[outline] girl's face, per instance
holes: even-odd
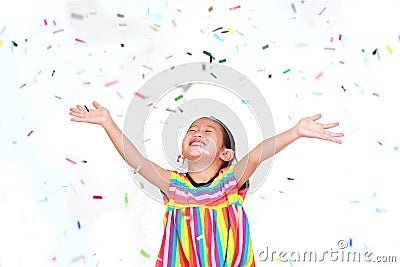
[[[219,155],[225,147],[223,143],[223,134],[220,123],[208,118],[202,118],[193,122],[189,128],[182,142],[182,153],[184,158],[188,159],[188,161],[194,161],[202,159],[202,158],[207,159],[208,163],[212,163]]]

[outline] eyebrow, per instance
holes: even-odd
[[[217,130],[214,126],[210,125],[206,125],[206,127],[208,127],[212,128],[216,131]],[[196,124],[191,126],[188,128],[190,129],[194,127],[198,127],[198,125]]]

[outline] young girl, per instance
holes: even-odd
[[[261,162],[269,158],[280,151],[294,141],[302,137],[317,138],[334,142],[341,143],[336,137],[342,137],[343,133],[336,133],[326,130],[335,127],[338,123],[323,124],[315,122],[322,117],[318,114],[311,117],[301,119],[297,125],[286,131],[263,141],[236,163],[232,164],[235,154],[235,144],[231,133],[222,122],[212,117],[205,117],[195,120],[190,126],[182,142],[182,158],[188,162],[188,173],[182,173],[164,169],[143,156],[121,131],[113,121],[107,109],[96,102],[92,102],[95,109],[89,109],[78,106],[70,109],[70,115],[74,116],[71,121],[99,124],[103,127],[120,154],[132,168],[136,169],[140,166],[139,174],[161,190],[163,194],[166,210],[164,221],[164,234],[156,266],[218,267],[229,266],[255,266],[254,256],[247,217],[242,205],[249,186],[249,179]]]

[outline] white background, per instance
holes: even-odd
[[[352,249],[361,252],[368,250],[377,255],[395,255],[400,249],[398,194],[397,190],[400,154],[399,97],[400,1],[356,1],[137,1],[49,1],[0,0],[0,266],[154,266],[162,239],[164,206],[149,197],[136,186],[122,160],[101,127],[70,122],[69,108],[78,104],[91,106],[93,99],[108,108],[118,125],[123,128],[125,113],[134,94],[146,80],[163,70],[188,62],[209,61],[203,50],[211,52],[217,60],[227,58],[225,64],[241,72],[254,82],[265,97],[273,115],[277,133],[295,125],[300,118],[318,113],[323,115],[321,122],[341,122],[336,130],[346,134],[341,145],[316,140],[300,139],[276,156],[271,170],[263,187],[246,198],[245,207],[249,217],[257,266],[290,266],[289,262],[260,262],[259,254],[268,247],[269,251],[335,251],[339,240],[352,240]],[[215,38],[213,30],[220,26],[229,33],[216,32],[222,40]],[[329,266],[334,264],[328,259],[317,266]],[[293,266],[309,266],[309,263],[293,262]],[[129,194],[129,203],[125,207],[124,192]],[[93,195],[105,196],[102,200],[92,199]],[[116,80],[117,84],[106,87],[106,83]],[[149,254],[149,258],[142,255],[141,250]],[[153,131],[162,129],[161,123]]]

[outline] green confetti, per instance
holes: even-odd
[[[217,76],[215,74],[211,73],[209,74],[215,78],[217,78]]]
[[[178,108],[180,112],[184,113],[183,112],[183,110],[184,109]]]
[[[226,59],[223,59],[219,60],[219,63],[223,63],[226,62]]]
[[[211,57],[211,53],[204,50],[203,53],[204,54]]]
[[[172,65],[171,70],[175,69],[175,66],[173,66]]]
[[[176,112],[176,111],[169,108],[166,108],[166,111],[171,112]]]
[[[204,63],[202,65],[202,70],[205,71],[206,69],[206,67]]]
[[[159,28],[162,27],[158,24],[155,24],[153,25]]]
[[[141,248],[140,254],[141,252],[141,255],[147,258],[150,258],[150,254],[149,254],[142,249]]]
[[[144,189],[144,183],[140,182],[139,185],[140,183],[140,188],[143,189]]]
[[[128,204],[128,193],[125,193],[125,204]]]
[[[179,96],[175,98],[175,101],[177,101],[183,98],[183,95],[179,95]]]

